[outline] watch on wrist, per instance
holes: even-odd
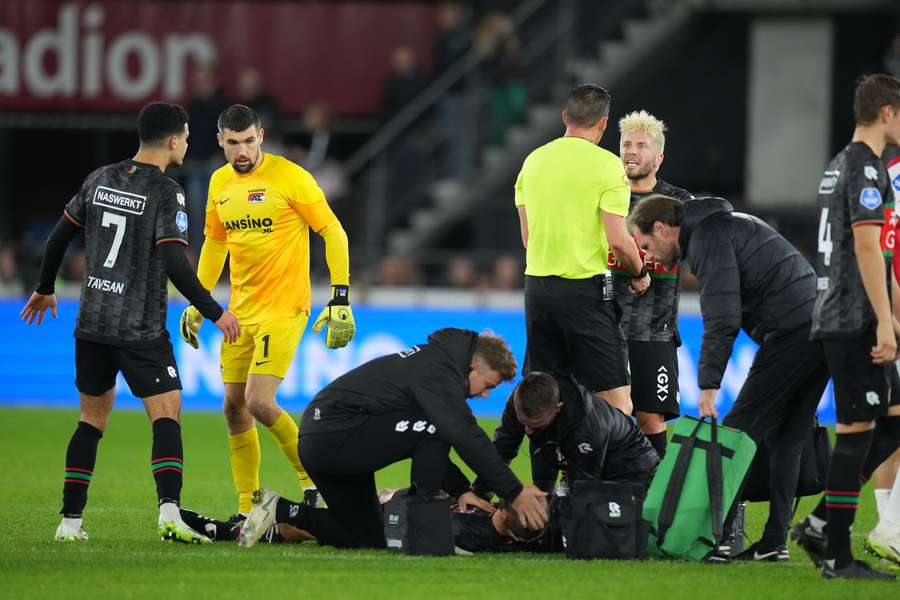
[[[632,276],[633,279],[640,279],[642,278],[648,274],[648,270],[646,266],[647,265],[643,265],[641,271],[637,274]]]

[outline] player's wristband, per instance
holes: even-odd
[[[332,285],[332,298],[329,304],[333,306],[349,306],[349,286],[345,285]]]
[[[647,275],[648,274],[648,270],[646,266],[647,265],[643,265],[641,271],[637,274],[632,276],[633,279],[640,279]]]

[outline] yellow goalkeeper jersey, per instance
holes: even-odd
[[[238,174],[229,163],[214,172],[210,181],[204,232],[206,237],[225,242],[229,253],[231,292],[229,308],[238,318],[242,325],[293,317],[310,311],[309,230],[319,231],[337,220],[312,175],[298,165],[280,156],[265,153],[261,164],[249,174]]]

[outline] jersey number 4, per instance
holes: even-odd
[[[818,252],[823,254],[823,262],[825,267],[830,266],[830,260],[833,249],[833,245],[831,233],[831,225],[828,221],[829,208],[823,208],[821,213],[818,234]]]
[[[115,264],[120,250],[124,235],[127,222],[126,216],[105,211],[104,210],[101,223],[103,227],[108,227],[113,226],[115,230],[113,242],[108,255],[103,266],[107,268],[112,268]]]

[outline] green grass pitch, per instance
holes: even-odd
[[[75,411],[2,408],[0,412],[0,442],[7,463],[0,475],[0,598],[150,598],[166,600],[172,598],[316,598],[532,598],[554,599],[587,598],[625,600],[723,598],[814,600],[825,598],[900,598],[900,583],[823,581],[801,550],[792,546],[790,563],[717,566],[646,560],[641,562],[573,562],[561,556],[510,555],[434,558],[397,556],[385,551],[338,551],[313,544],[260,546],[247,550],[223,543],[201,547],[161,543],[155,535],[155,492],[149,466],[151,435],[145,414],[134,412],[114,412],[101,444],[84,523],[92,539],[86,543],[58,543],[52,540],[58,520],[66,444],[78,418]],[[221,415],[191,412],[183,414],[186,471],[183,505],[223,518],[236,511],[236,495],[232,487],[225,430]],[[263,453],[261,482],[292,498],[300,496],[296,478],[266,432],[260,431]],[[875,523],[874,501],[869,487],[864,490],[853,538],[855,553],[863,558],[862,538]],[[378,486],[400,487],[408,483],[408,465],[400,464],[379,473]],[[751,536],[759,535],[767,506],[757,503],[748,510],[747,526]],[[523,453],[513,464],[519,475],[528,472]],[[812,498],[801,504],[801,515],[812,507]],[[494,423],[486,419],[482,424],[490,430]]]

